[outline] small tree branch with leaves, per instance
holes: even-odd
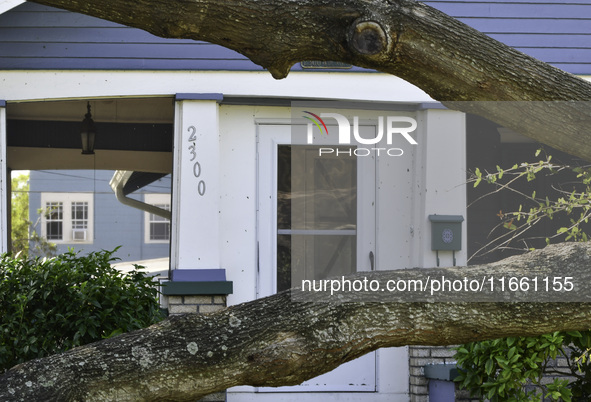
[[[528,232],[535,226],[546,220],[552,220],[556,217],[568,217],[560,221],[564,223],[554,234],[549,234],[544,237],[546,244],[556,240],[571,241],[589,241],[585,226],[591,218],[591,166],[585,165],[572,166],[552,162],[552,156],[548,155],[536,163],[526,163],[516,164],[506,170],[497,165],[495,172],[483,172],[477,167],[468,181],[476,187],[485,183],[494,186],[493,190],[479,197],[470,204],[469,208],[475,205],[484,198],[503,191],[512,194],[515,200],[522,200],[516,211],[504,211],[500,210],[497,214],[500,220],[499,224],[491,230],[492,239],[478,250],[470,258],[488,253],[498,249],[510,249],[520,251],[527,251],[533,249],[529,244],[533,237],[527,237]],[[518,182],[533,182],[539,176],[552,176],[567,172],[577,180],[551,186],[557,196],[552,198],[546,195],[540,196],[535,190],[527,192],[517,187]],[[539,149],[534,156],[538,157],[542,151]]]

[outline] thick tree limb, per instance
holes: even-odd
[[[292,301],[289,291],[274,296],[235,306],[211,315],[188,315],[173,317],[152,327],[72,350],[66,353],[28,362],[15,367],[0,378],[0,400],[23,401],[74,400],[94,401],[189,400],[236,385],[271,386],[298,384],[378,348],[406,345],[445,345],[513,335],[537,335],[557,330],[582,330],[591,327],[591,303],[421,303],[301,303]],[[469,268],[475,272],[499,275],[541,275],[558,270],[566,275],[575,275],[575,282],[584,287],[590,280],[591,243],[564,243],[495,263]],[[397,271],[377,272],[376,277],[383,281],[395,275]],[[418,271],[406,270],[406,274],[411,278]]]
[[[346,62],[396,75],[414,84],[441,101],[591,101],[591,84],[513,49],[428,6],[414,0],[344,0],[336,2],[331,0],[224,0],[97,0],[89,1],[67,0],[33,0],[37,3],[83,13],[145,30],[162,37],[203,40],[236,50],[269,70],[276,79],[286,77],[292,65],[302,60],[329,60]],[[446,103],[451,108],[476,113],[548,145],[591,161],[591,137],[585,129],[590,118],[589,108],[565,103],[552,114],[531,114],[525,117],[466,103]],[[569,116],[569,123],[584,122],[579,126],[565,130],[563,122],[557,123],[556,116]]]

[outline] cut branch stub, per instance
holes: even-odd
[[[376,22],[372,21],[363,21],[357,20],[352,24],[349,36],[349,43],[353,51],[361,55],[370,56],[386,51],[388,47],[388,39],[382,26]]]

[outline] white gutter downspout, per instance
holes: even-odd
[[[123,189],[133,172],[131,171],[116,171],[109,184],[114,192],[118,201],[123,204],[164,218],[170,220],[172,216],[170,211],[130,198],[124,195]]]

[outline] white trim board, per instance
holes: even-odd
[[[2,14],[12,9],[21,4],[25,3],[25,0],[0,0],[0,14]]]
[[[1,71],[3,98],[9,102],[101,98],[163,96],[169,96],[178,93],[221,93],[225,96],[234,96],[328,100],[335,99],[403,103],[420,103],[434,101],[428,95],[417,87],[393,75],[377,73],[334,73],[292,72],[286,79],[276,80],[267,72],[178,71],[81,71],[77,70],[59,71]]]

